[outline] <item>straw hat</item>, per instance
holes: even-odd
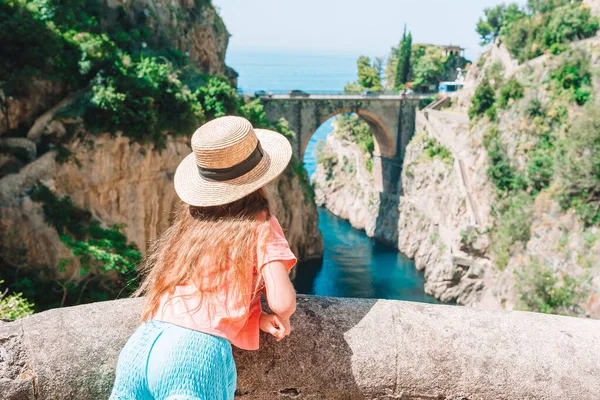
[[[176,171],[174,179],[175,190],[182,201],[190,205],[207,207],[226,204],[240,199],[266,185],[282,173],[291,159],[292,151],[289,141],[282,135],[273,131],[262,129],[254,129],[249,121],[241,117],[227,116],[210,121],[196,130],[191,139],[192,153],[181,162]]]

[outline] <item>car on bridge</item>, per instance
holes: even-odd
[[[263,90],[257,90],[254,94],[255,97],[272,97],[273,94],[270,92]]]
[[[311,96],[307,93],[301,90],[299,90],[295,89],[297,90],[292,90],[289,92],[289,96],[292,97],[307,97]]]

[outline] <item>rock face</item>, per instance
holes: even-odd
[[[324,250],[324,245],[322,236],[318,226],[318,216],[316,206],[309,192],[310,188],[302,184],[299,175],[295,173],[292,165],[279,177],[266,188],[271,194],[270,198],[272,209],[284,230],[284,232],[294,254],[302,261],[321,258]],[[292,163],[297,162],[293,159]]]
[[[467,204],[467,195],[462,186],[461,178],[453,158],[442,160],[439,156],[429,157],[425,154],[428,141],[435,139],[428,134],[421,120],[418,126],[419,132],[407,147],[402,172],[400,193],[382,193],[376,187],[373,174],[366,169],[364,156],[355,144],[340,137],[339,133],[329,135],[324,150],[325,158],[333,161],[319,164],[313,178],[317,204],[324,206],[339,217],[348,220],[357,229],[364,230],[369,237],[396,247],[410,258],[414,258],[417,269],[425,269],[425,291],[443,301],[455,301],[460,304],[473,305],[478,303],[483,285],[483,271],[489,261],[463,252],[461,232],[466,231],[475,224]]]
[[[132,24],[144,23],[152,32],[152,40],[166,40],[168,47],[175,48],[183,53],[189,52],[189,60],[198,65],[203,72],[212,75],[226,75],[227,69],[224,60],[229,38],[229,32],[214,7],[209,0],[103,0],[113,12],[105,14],[107,19],[116,18],[117,10],[124,10]]]
[[[350,222],[355,229],[363,230],[372,238],[375,234],[376,223],[379,207],[379,193],[375,187],[374,175],[365,168],[365,156],[355,144],[337,136],[337,133],[328,135],[323,152],[328,154],[332,161],[326,166],[322,163],[318,164],[316,170],[311,179],[313,183],[315,192],[315,200],[318,206],[324,206],[335,215]]]
[[[477,310],[470,308],[368,299],[363,300],[298,296],[298,309],[291,319],[293,330],[290,337],[278,342],[263,333],[261,337],[261,349],[257,351],[234,350],[238,376],[236,398],[262,400],[286,398],[351,399],[398,398],[407,399],[468,399],[595,400],[600,392],[600,342],[598,338],[599,321],[530,313]],[[113,383],[118,354],[139,323],[141,299],[128,299],[46,311],[12,323],[0,323],[0,391],[4,400],[51,399],[96,400],[108,398]]]
[[[0,108],[0,135],[7,131],[26,127],[31,125],[37,117],[46,110],[51,107],[66,94],[66,86],[60,83],[47,80],[34,79],[28,87],[24,88],[25,93],[17,98],[9,97],[7,100],[8,115]]]
[[[402,175],[402,185],[403,191],[399,201],[398,248],[409,257],[414,258],[416,267],[425,270],[425,291],[445,302],[453,301],[467,305],[476,305],[479,300],[479,292],[483,286],[481,279],[483,274],[482,266],[486,261],[475,258],[461,250],[461,234],[472,226],[466,203],[466,197],[462,190],[458,172],[454,167],[455,161],[453,157],[442,158],[437,156],[431,157],[427,155],[425,147],[431,138],[424,132],[420,132],[413,139],[407,148]]]
[[[104,19],[100,22],[108,27],[122,22],[123,16],[131,26],[144,26],[151,31],[151,44],[157,48],[173,48],[188,56],[191,63],[196,65],[204,73],[229,77],[234,86],[237,75],[235,71],[225,65],[225,55],[230,35],[215,8],[209,0],[102,0]],[[35,79],[18,98],[8,98],[8,116],[4,115],[4,110],[0,110],[0,135],[8,130],[30,126],[38,116],[54,105],[67,94],[67,85],[49,80]]]
[[[46,185],[60,196],[69,196],[75,204],[90,211],[94,217],[106,225],[125,224],[124,232],[128,239],[136,243],[139,249],[145,252],[150,242],[169,226],[171,215],[179,201],[173,189],[173,176],[178,164],[190,151],[187,138],[169,138],[166,148],[160,151],[122,137],[112,138],[108,134],[70,143],[69,148],[75,155],[75,159],[62,164],[55,161],[55,151],[47,153],[25,167],[17,174],[10,174],[0,180],[0,235],[11,239],[4,242],[3,257],[13,265],[24,265],[35,268],[46,266],[55,267],[61,259],[70,257],[70,251],[61,243],[56,230],[46,224],[40,204],[32,201],[27,193],[30,188],[39,183]],[[274,195],[274,208],[295,253],[300,259],[318,258],[322,255],[323,247],[315,206],[306,196],[299,184],[299,178],[289,169],[278,181],[272,184]],[[278,196],[282,196],[283,202],[276,201]]]

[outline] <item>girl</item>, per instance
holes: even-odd
[[[289,319],[296,309],[296,296],[287,273],[297,263],[277,220],[271,213],[263,187],[278,176],[290,161],[292,150],[286,138],[275,132],[253,128],[247,120],[239,117],[222,117],[201,126],[194,134],[191,141],[193,152],[180,163],[174,177],[175,190],[184,203],[177,212],[175,222],[152,247],[145,268],[146,275],[137,293],[147,295],[141,325],[127,342],[119,357],[111,399],[197,399],[208,400],[233,399],[236,386],[236,373],[231,344],[246,350],[256,350],[259,346],[259,328],[280,340],[291,333]],[[262,312],[259,299],[263,291],[273,315]]]

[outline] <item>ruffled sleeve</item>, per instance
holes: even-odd
[[[289,244],[286,239],[282,229],[276,217],[272,215],[267,223],[262,223],[259,229],[257,247],[257,266],[259,274],[266,264],[275,261],[279,261],[284,264],[288,272],[293,268],[297,261],[296,257],[291,250]]]

